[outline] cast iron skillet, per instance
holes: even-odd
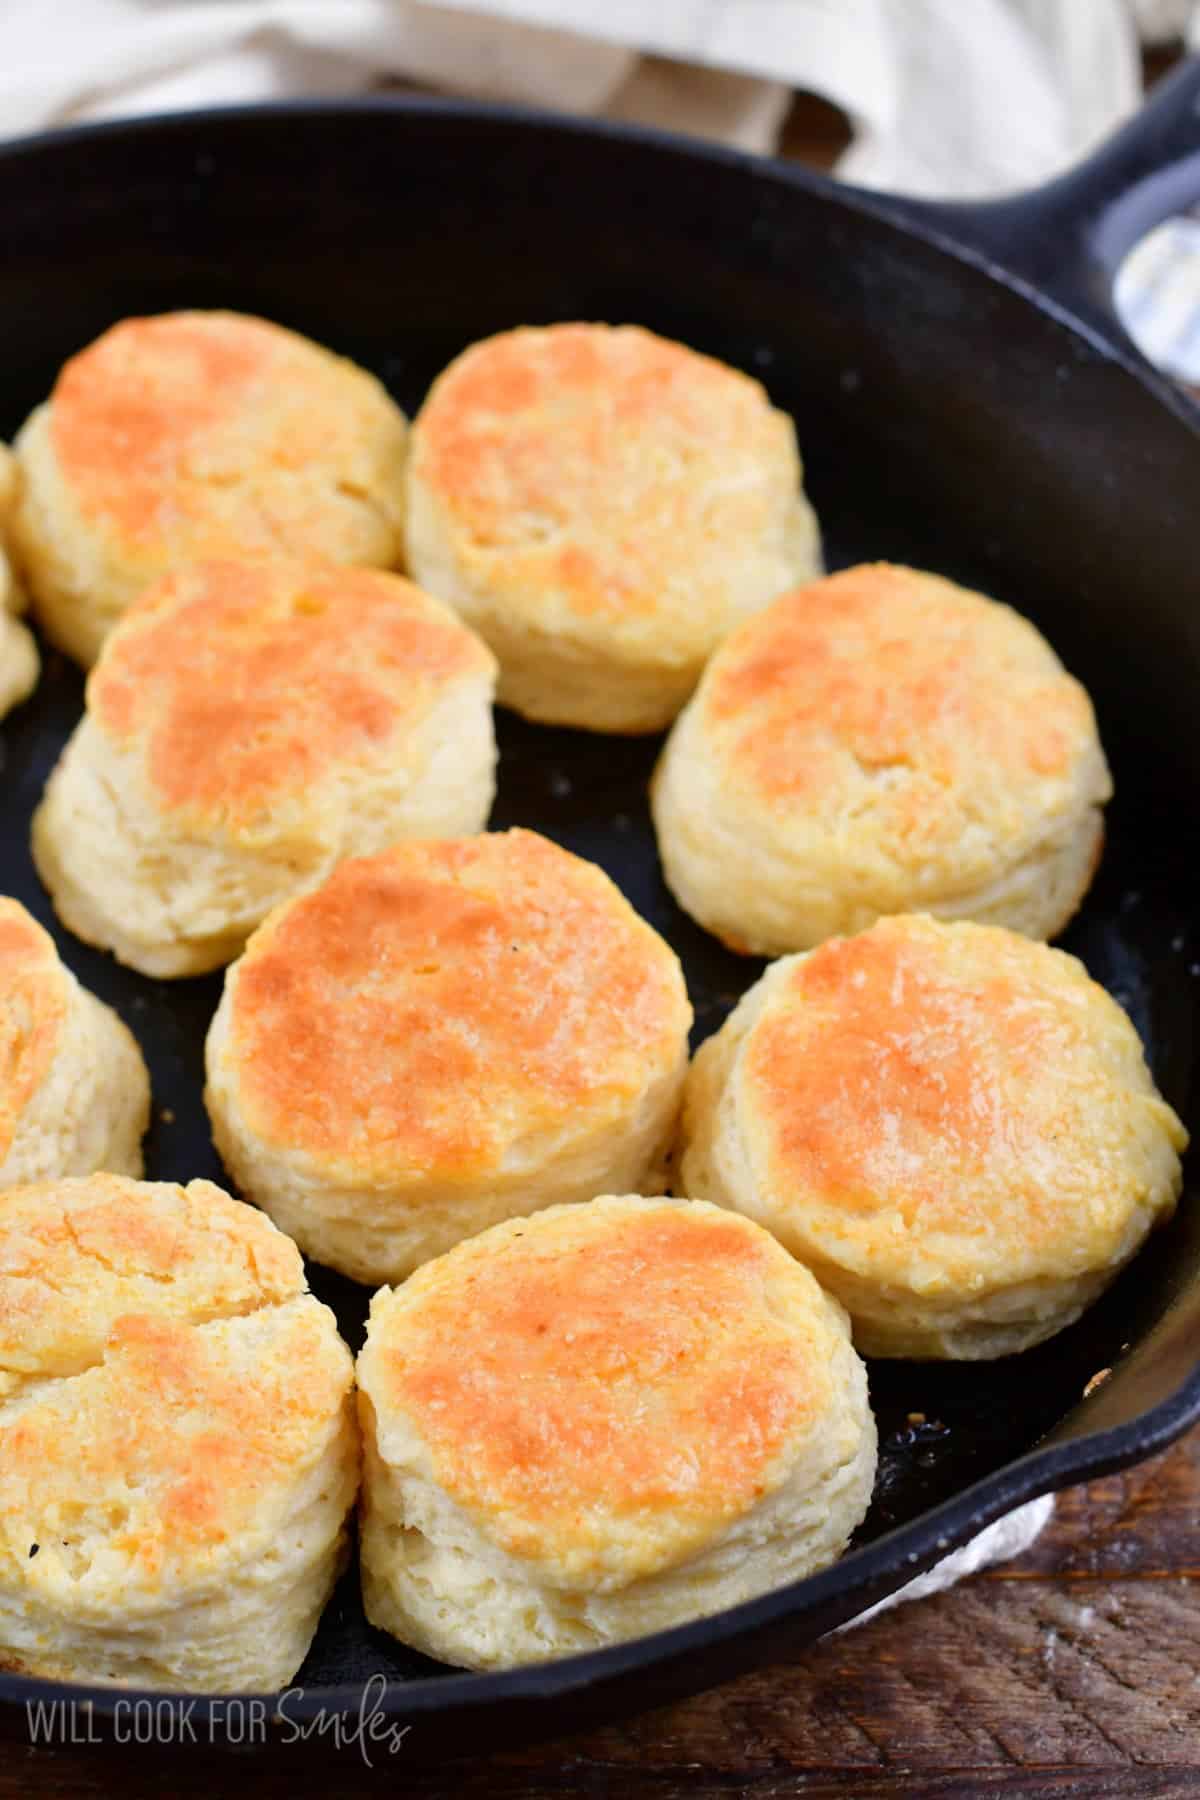
[[[1200,66],[1187,65],[1090,165],[1029,197],[978,208],[926,206],[867,196],[793,169],[640,133],[440,103],[315,104],[174,117],[53,134],[0,152],[0,432],[8,436],[47,390],[62,359],[119,316],[186,305],[230,305],[279,319],[370,364],[412,410],[435,373],[469,340],[518,322],[579,318],[642,321],[756,373],[797,420],[833,565],[879,555],[937,568],[1013,603],[1036,620],[1093,692],[1118,783],[1107,852],[1095,890],[1065,941],[1133,1012],[1164,1091],[1196,1131],[1200,1118],[1193,1052],[1200,988],[1197,850],[1200,414],[1146,367],[1114,321],[1108,291],[1117,262],[1148,226],[1200,192]],[[321,1711],[355,1713],[369,1675],[387,1678],[367,1706],[409,1731],[405,1754],[439,1754],[573,1729],[717,1683],[819,1636],[895,1588],[1017,1502],[1151,1454],[1200,1416],[1200,1197],[1192,1185],[1172,1223],[1083,1322],[1042,1349],[992,1366],[876,1365],[871,1374],[884,1448],[875,1505],[853,1551],[838,1567],[717,1617],[613,1649],[496,1677],[448,1673],[365,1627],[351,1576],[336,1596],[272,1741],[288,1742]],[[534,729],[504,716],[497,825],[528,822],[603,864],[682,953],[703,1037],[762,967],[724,952],[675,910],[660,881],[643,793],[658,744]],[[200,1105],[201,1046],[219,980],[163,985],[136,978],[59,932],[70,966],[125,1014],[144,1044],[162,1108],[148,1147],[152,1176],[220,1176]],[[54,923],[27,856],[27,818],[80,705],[79,675],[52,656],[39,695],[0,728],[0,885]],[[315,1268],[312,1283],[359,1343],[365,1293]],[[24,1730],[23,1701],[64,1690],[0,1676],[9,1722]],[[117,1695],[90,1689],[97,1721],[110,1717]]]

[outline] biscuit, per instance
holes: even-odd
[[[690,1010],[678,959],[600,870],[528,831],[414,844],[342,864],[323,886],[274,912],[229,972],[207,1043],[207,1101],[217,1146],[241,1193],[265,1208],[310,1256],[368,1284],[402,1279],[420,1264],[495,1222],[560,1201],[585,1199],[619,1184],[662,1187],[686,1066]]]
[[[499,699],[534,721],[614,732],[648,732],[668,725],[688,696],[708,656],[731,627],[821,567],[817,524],[801,488],[801,468],[791,419],[772,408],[760,384],[729,367],[637,327],[575,324],[509,331],[468,348],[437,380],[414,423],[406,479],[406,536],[410,568],[424,586],[453,604],[490,644],[501,662]]]
[[[181,1187],[102,1176],[14,1189],[0,1196],[0,1667],[56,1679],[214,1692],[276,1689],[300,1666],[346,1551],[346,1518],[358,1485],[352,1361],[328,1310],[307,1293],[299,1252],[265,1218],[203,1180]]]
[[[1103,845],[1102,805],[1113,791],[1089,699],[1033,626],[1009,608],[919,571],[879,563],[850,569],[782,598],[726,640],[667,742],[652,788],[652,807],[666,882],[684,910],[735,950],[774,956],[865,928],[882,915],[916,911],[1007,926],[1035,937],[1052,937],[1070,920],[1088,886]]]
[[[0,897],[0,1189],[20,1183],[86,1175],[102,1168],[133,1177],[142,1173],[141,1142],[149,1122],[150,1088],[144,1060],[132,1035],[115,1013],[86,990],[60,961],[53,940],[16,900]]]
[[[16,459],[7,445],[0,444],[0,520],[6,520],[14,507],[19,483],[19,473]]]
[[[26,627],[0,604],[0,719],[29,696],[37,685],[40,663],[34,640]],[[0,586],[5,580],[5,555],[0,546]]]
[[[423,1268],[403,1286],[376,1295],[357,1371],[365,1458],[361,1561],[368,1620],[434,1657],[475,1668],[501,1668],[599,1647],[711,1614],[834,1562],[867,1512],[877,1460],[864,1367],[852,1348],[844,1312],[764,1231],[714,1207],[632,1197],[605,1197],[499,1225]]]
[[[250,551],[315,556],[338,563],[394,566],[401,558],[402,466],[407,424],[378,381],[350,362],[279,326],[231,312],[180,312],[121,321],[64,365],[49,400],[32,414],[15,442],[23,476],[13,527],[39,621],[49,639],[87,666],[94,661],[109,630],[141,590],[178,563]]]
[[[735,1208],[770,1229],[847,1308],[863,1355],[935,1359],[992,1358],[1037,1345],[1077,1319],[1175,1207],[1187,1133],[1155,1087],[1131,1020],[1074,958],[1004,929],[914,916],[887,919],[865,932],[774,963],[697,1055],[688,1079],[679,1150],[679,1186],[684,1193]]]
[[[36,685],[40,669],[40,661],[32,635],[16,616],[24,607],[24,597],[7,550],[8,522],[15,499],[17,473],[15,460],[7,448],[0,444],[0,718],[30,695]]]
[[[402,838],[464,834],[483,829],[492,802],[496,756],[491,707],[496,667],[489,651],[452,613],[397,575],[275,558],[201,563],[166,576],[135,604],[111,636],[87,684],[87,711],[50,781],[33,826],[34,857],[61,919],[73,932],[150,976],[201,974],[230,960],[274,905],[322,879],[345,855],[368,853]]]

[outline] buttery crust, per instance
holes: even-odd
[[[860,934],[775,963],[698,1053],[688,1079],[677,1162],[682,1192],[735,1208],[769,1228],[847,1306],[863,1354],[931,1358],[988,1358],[1027,1348],[1066,1327],[1098,1296],[1177,1202],[1187,1133],[1154,1086],[1133,1023],[1074,958],[1004,929],[914,917],[893,917]]]
[[[402,838],[477,831],[485,824],[494,791],[495,744],[490,710],[496,668],[489,651],[448,609],[396,575],[278,558],[197,563],[162,578],[124,616],[88,680],[86,715],[63,754],[33,824],[34,856],[64,924],[148,975],[197,974],[231,959],[272,906],[323,877],[345,855],[366,853]]]
[[[834,1560],[867,1508],[875,1463],[875,1428],[841,1308],[759,1227],[712,1207],[626,1196],[604,1197],[499,1225],[426,1266],[400,1288],[376,1295],[358,1373],[367,1462],[362,1554],[365,1602],[371,1620],[430,1653],[475,1667],[502,1667],[618,1640],[727,1606]]]
[[[402,1278],[420,1263],[497,1220],[566,1198],[586,1198],[623,1178],[661,1181],[686,1066],[690,1012],[678,959],[600,870],[533,833],[516,831],[461,840],[410,844],[342,864],[323,886],[274,912],[229,973],[207,1048],[208,1103],[218,1147],[238,1185],[315,1257],[367,1282]]]
[[[17,580],[7,543],[10,517],[17,489],[17,468],[15,459],[5,445],[0,445],[0,720],[34,690],[40,670],[40,660],[32,635],[16,616],[24,610],[24,595]]]
[[[101,1175],[0,1193],[0,1655],[8,1667],[55,1678],[218,1691],[274,1688],[289,1680],[302,1659],[345,1552],[345,1517],[356,1493],[358,1462],[350,1358],[328,1311],[307,1294],[298,1251],[265,1218],[202,1181],[184,1188]]]
[[[833,934],[861,930],[881,915],[918,910],[1005,925],[1037,937],[1053,937],[1077,909],[1098,861],[1111,782],[1088,697],[1033,626],[1010,609],[934,575],[886,563],[852,568],[786,595],[724,642],[668,741],[653,784],[653,811],[667,883],[685,910],[735,949],[771,955],[808,948]]]
[[[802,490],[793,423],[772,407],[758,382],[712,359],[632,325],[570,324],[506,332],[470,347],[437,379],[414,425],[407,477],[406,535],[411,568],[425,586],[455,606],[494,648],[501,665],[499,699],[534,720],[608,731],[649,732],[670,722],[694,685],[707,656],[733,625],[821,567],[817,525]]]
[[[0,897],[0,1188],[39,1179],[89,1174],[100,1167],[135,1176],[142,1171],[141,1141],[149,1121],[150,1080],[133,1035],[115,1013],[84,989],[59,959],[53,940],[16,900]]]
[[[381,385],[362,369],[283,327],[247,315],[217,312],[180,312],[121,321],[64,365],[48,402],[34,412],[15,442],[23,477],[13,524],[39,621],[49,638],[85,665],[93,662],[110,628],[141,591],[170,568],[188,560],[250,552],[317,556],[339,563],[393,566],[401,560],[401,474],[407,424]]]

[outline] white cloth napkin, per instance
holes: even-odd
[[[639,118],[764,150],[772,146],[792,87],[811,89],[843,107],[854,122],[855,140],[841,168],[857,181],[916,192],[966,196],[1033,184],[1077,157],[1137,102],[1139,88],[1135,22],[1128,0],[739,0],[476,0],[475,7],[387,0],[6,0],[0,68],[0,135],[80,118],[285,95],[356,93],[390,77],[487,98],[537,102],[572,112]]]
[[[1200,43],[1200,5],[1191,0],[654,0],[476,0],[473,6],[412,0],[5,0],[0,67],[0,136],[108,116],[301,95],[347,95],[401,82],[483,98],[651,123],[763,152],[774,147],[794,87],[820,93],[848,113],[855,136],[837,172],[866,185],[934,196],[966,198],[1012,191],[1046,179],[1077,159],[1137,105],[1140,95],[1138,34],[1165,39],[1188,28]],[[1200,222],[1157,233],[1127,264],[1120,290],[1127,317],[1148,351],[1176,371],[1200,381]],[[1020,1554],[1041,1532],[1053,1507],[1049,1498],[1019,1508],[885,1604],[941,1589],[984,1565]]]
[[[943,1591],[982,1569],[1015,1559],[1031,1547],[1048,1524],[1054,1509],[1053,1496],[1043,1496],[1016,1509],[987,1527],[959,1549],[950,1553],[930,1569],[840,1627],[841,1631],[852,1630],[886,1610]]]
[[[654,0],[441,0],[5,0],[0,68],[0,137],[81,119],[286,96],[354,94],[401,81],[486,99],[528,102],[575,113],[650,122],[754,150],[773,148],[794,87],[822,94],[850,115],[855,136],[837,172],[865,185],[933,196],[967,198],[1015,190],[1044,180],[1080,157],[1137,104],[1139,93],[1138,36],[1158,41],[1187,32],[1200,44],[1200,0]],[[1119,308],[1145,353],[1173,374],[1200,383],[1200,232],[1169,228],[1130,258],[1117,289]]]

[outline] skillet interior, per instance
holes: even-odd
[[[186,305],[233,305],[292,325],[372,366],[411,412],[439,369],[469,340],[515,323],[579,317],[641,321],[751,370],[796,418],[832,566],[877,556],[925,564],[1008,600],[1034,619],[1094,693],[1118,788],[1103,871],[1066,943],[1133,1013],[1166,1096],[1198,1130],[1193,1044],[1200,985],[1192,711],[1200,644],[1189,528],[1200,488],[1200,443],[1139,378],[1028,298],[814,178],[764,173],[739,159],[436,105],[284,108],[116,127],[56,138],[0,154],[0,209],[7,250],[0,273],[0,436],[9,436],[48,389],[61,359],[120,315]],[[1069,1415],[1093,1371],[1120,1364],[1198,1273],[1194,1193],[1177,1218],[1083,1322],[1042,1349],[995,1366],[875,1365],[871,1382],[884,1448],[876,1499],[859,1541],[870,1542],[1012,1463]],[[658,743],[534,729],[502,714],[500,793],[493,824],[529,823],[604,865],[681,954],[704,1037],[763,966],[725,953],[676,910],[660,882],[643,794]],[[202,1044],[220,980],[157,985],[56,933],[70,966],[127,1018],[146,1049],[160,1110],[148,1146],[149,1175],[221,1178],[200,1103]],[[0,884],[54,926],[26,850],[29,813],[82,703],[79,675],[52,656],[37,698],[0,727]],[[438,1670],[366,1628],[349,1582],[327,1615],[300,1680],[311,1688],[383,1673],[399,1681]],[[357,1348],[367,1294],[315,1267],[311,1279]],[[900,1546],[883,1587],[911,1574]],[[798,1621],[793,1642],[820,1628],[816,1615]],[[689,1680],[695,1687],[726,1672],[715,1663]]]

